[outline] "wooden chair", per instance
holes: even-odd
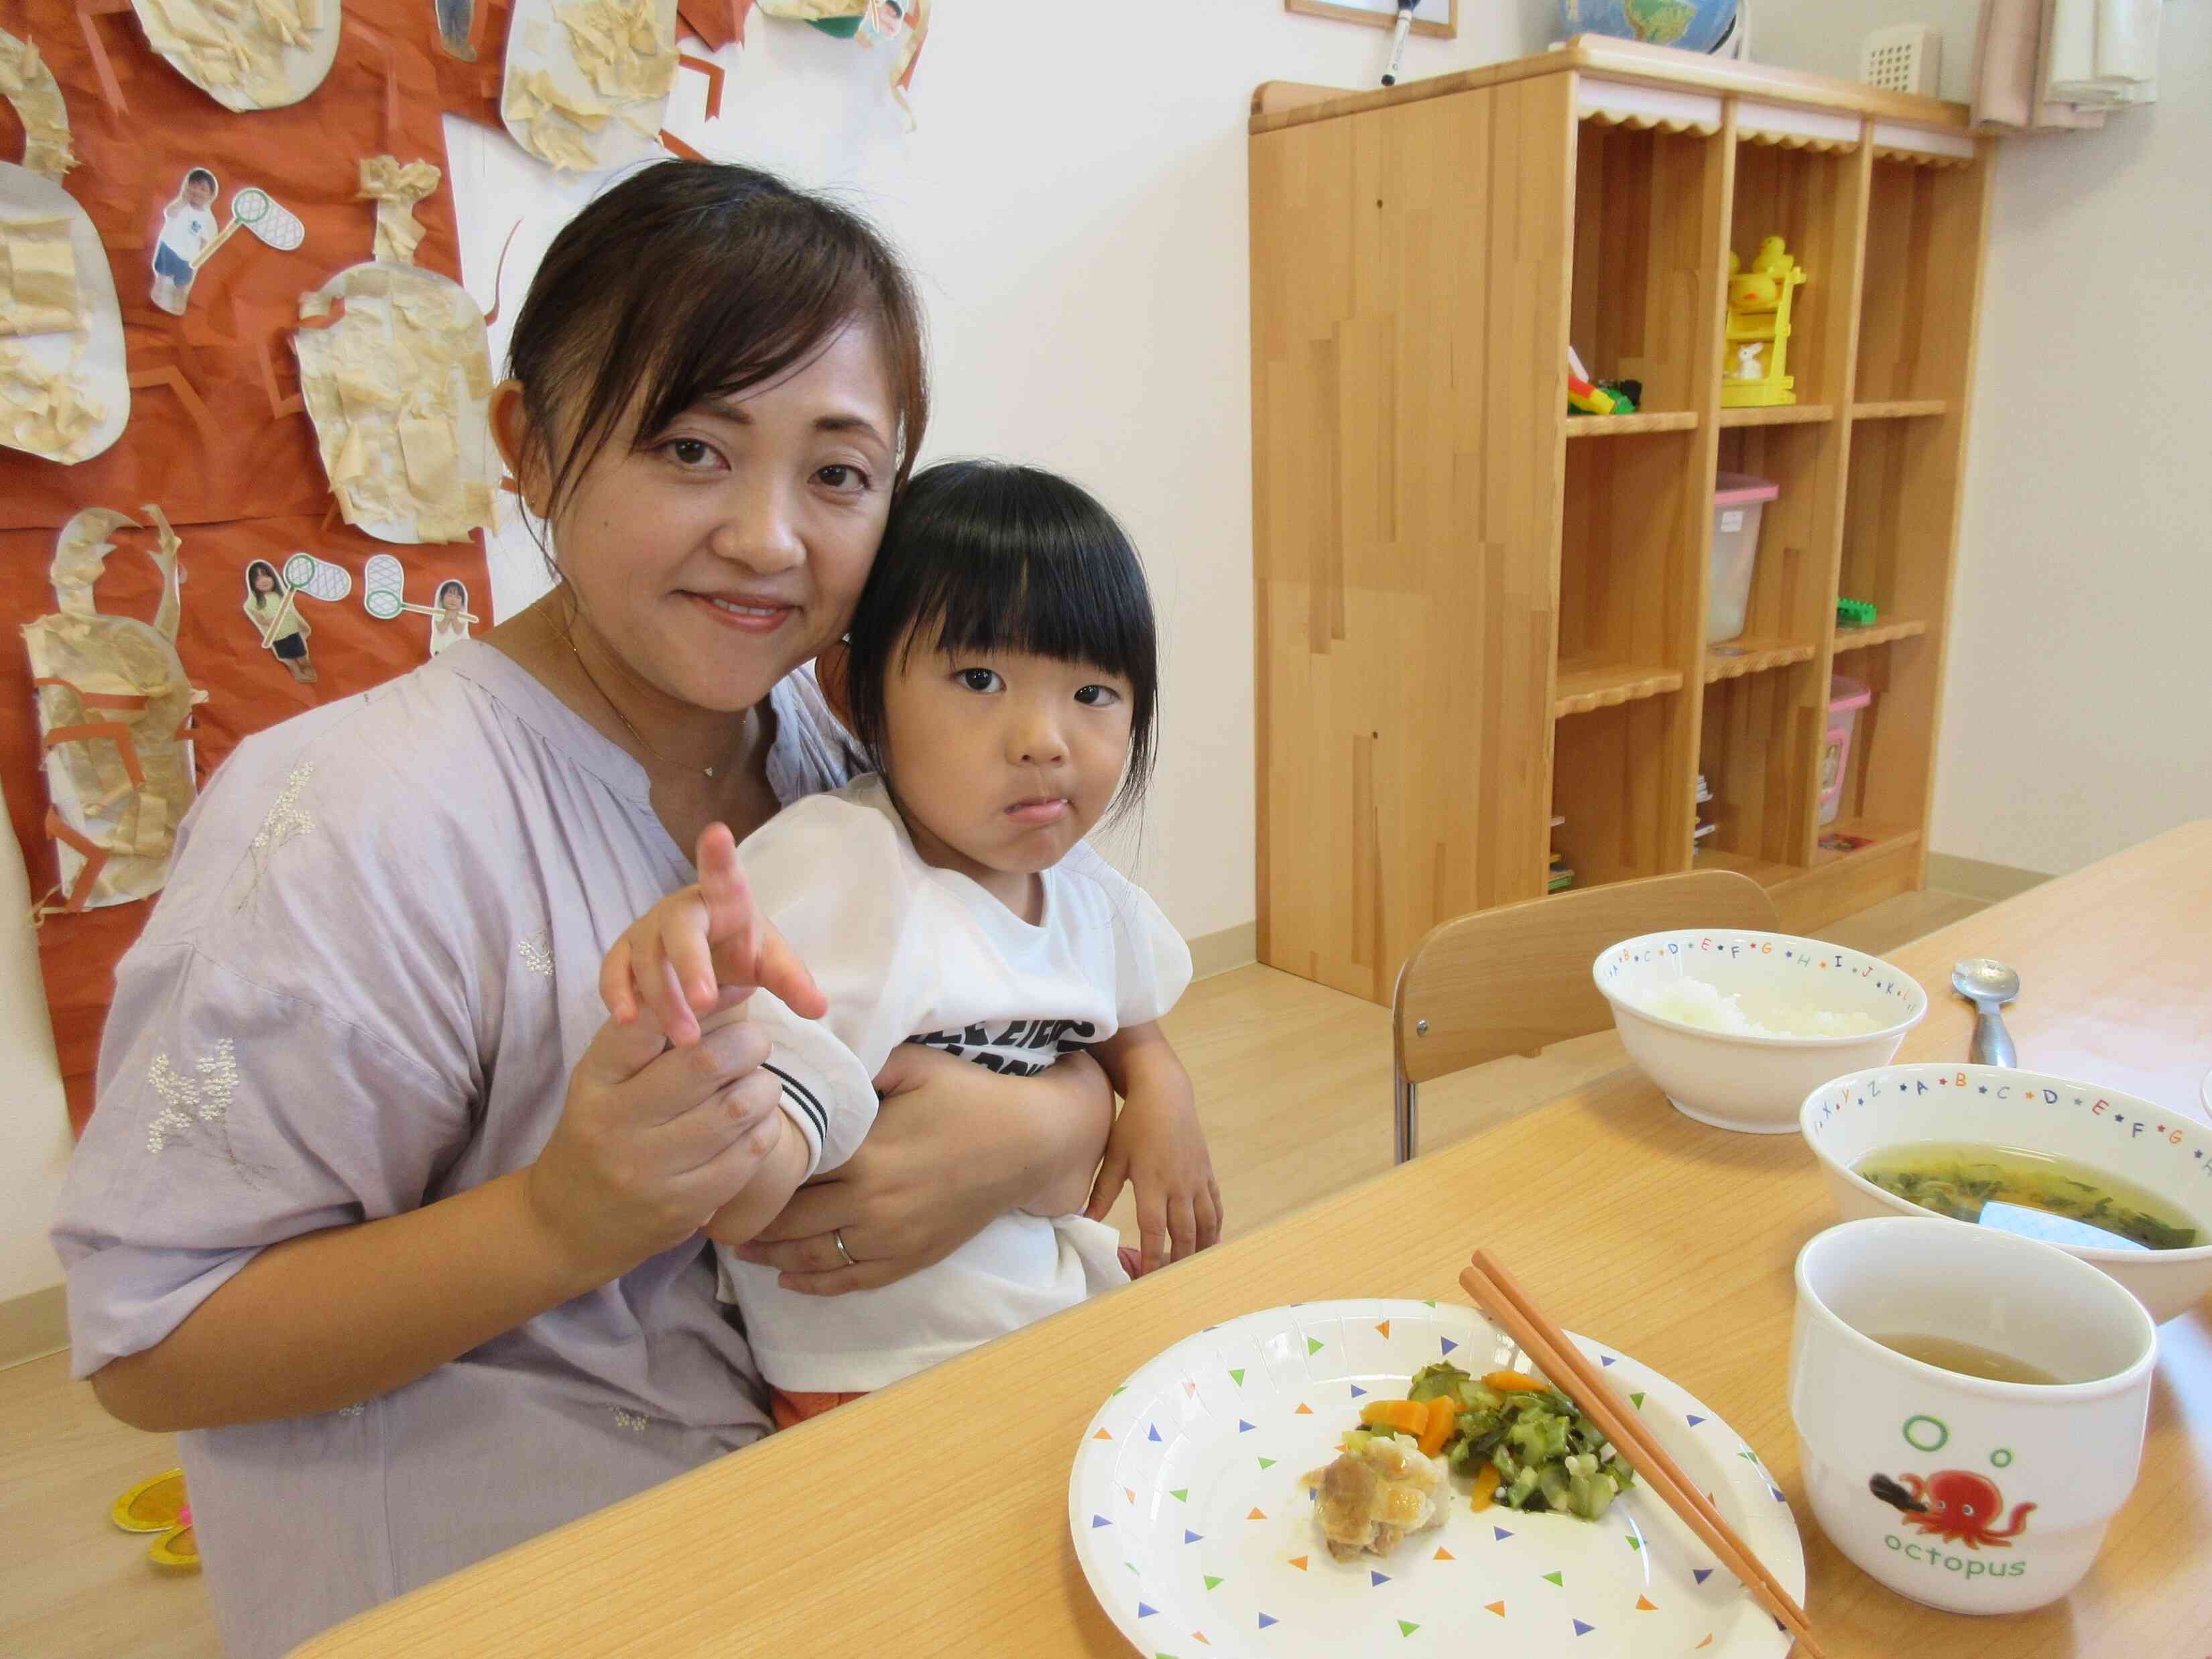
[[[1778,931],[1778,915],[1765,889],[1743,874],[1717,870],[1666,876],[1573,890],[1459,917],[1431,929],[1401,969],[1393,1003],[1395,1160],[1402,1164],[1416,1155],[1419,1085],[1439,1077],[1508,1054],[1535,1055],[1550,1044],[1601,1030],[1611,1024],[1610,1006],[1593,982],[1592,964],[1607,945],[1642,933],[1704,927]]]

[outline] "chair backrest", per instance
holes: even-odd
[[[1704,927],[1778,931],[1778,915],[1765,889],[1741,872],[1702,871],[1573,890],[1462,916],[1433,927],[1417,946],[1401,970],[1394,999],[1393,1024],[1397,1072],[1415,1085],[1508,1054],[1536,1054],[1544,1046],[1601,1030],[1611,1023],[1610,1008],[1594,984],[1591,967],[1601,951],[1621,939],[1648,933]]]

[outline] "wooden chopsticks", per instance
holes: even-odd
[[[1803,1609],[1742,1541],[1711,1504],[1563,1331],[1540,1310],[1491,1251],[1480,1249],[1460,1276],[1463,1288],[1558,1387],[1569,1395],[1639,1475],[1713,1553],[1792,1634],[1806,1659],[1825,1659]]]

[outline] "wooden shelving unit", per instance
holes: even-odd
[[[1686,410],[1637,414],[1626,416],[1589,416],[1569,421],[1565,433],[1569,440],[1604,437],[1617,437],[1659,431],[1678,431],[1692,429],[1698,424],[1697,413]]]
[[[1966,137],[1962,106],[1588,37],[1541,57],[1366,94],[1270,85],[1255,102],[1251,170],[1261,961],[1381,1002],[1419,936],[1451,915],[1540,895],[1553,834],[1584,885],[1697,867],[1741,869],[1771,890],[1789,927],[1803,929],[1920,883],[1986,206],[1989,145]],[[1722,409],[1719,377],[1727,254],[1778,231],[1805,268],[1789,359],[1800,402],[1780,409]],[[1716,648],[1705,639],[1715,470],[1773,478],[1742,635]],[[1860,717],[1837,823],[1817,823],[1829,673],[1842,654],[1877,696]],[[1644,382],[1637,416],[1568,416],[1565,359],[1571,341],[1595,374]],[[1877,605],[1873,628],[1836,629],[1838,593]],[[1692,852],[1700,770],[1719,830]]]
[[[1790,406],[1723,408],[1719,411],[1718,424],[1724,428],[1733,428],[1824,422],[1835,418],[1832,404],[1801,403]]]
[[[1833,650],[1836,654],[1923,635],[1929,625],[1923,619],[1912,618],[1881,622],[1863,627],[1837,627],[1834,636]]]

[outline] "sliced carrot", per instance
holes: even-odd
[[[1550,1386],[1541,1380],[1524,1373],[1510,1370],[1498,1370],[1486,1375],[1481,1379],[1485,1386],[1501,1393],[1520,1393],[1544,1391]]]
[[[1485,1462],[1474,1478],[1472,1496],[1472,1509],[1480,1511],[1490,1507],[1502,1480],[1501,1474],[1494,1463]]]
[[[1362,1425],[1371,1427],[1383,1427],[1418,1437],[1426,1431],[1429,1419],[1429,1407],[1423,1403],[1403,1400],[1372,1401],[1361,1408]]]
[[[1458,1413],[1457,1402],[1450,1397],[1439,1395],[1426,1402],[1427,1422],[1418,1437],[1419,1449],[1425,1454],[1432,1456],[1439,1453],[1452,1433]]]

